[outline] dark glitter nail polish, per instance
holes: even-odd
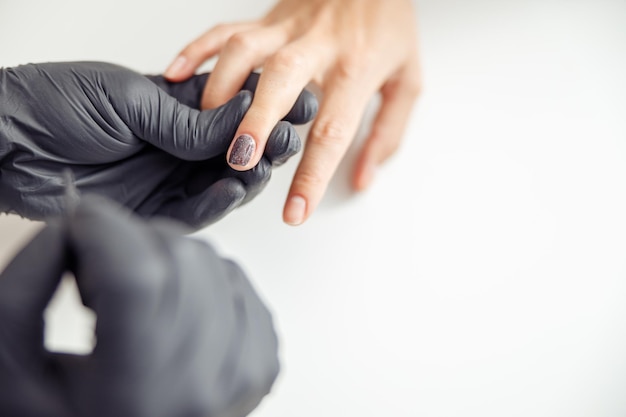
[[[254,152],[256,145],[255,141],[251,136],[246,134],[241,134],[236,140],[231,151],[229,159],[229,163],[235,165],[243,166],[247,165],[251,158]]]

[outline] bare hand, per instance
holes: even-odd
[[[236,94],[251,72],[259,67],[263,69],[251,107],[240,124],[227,154],[228,162],[235,170],[247,170],[258,164],[273,126],[286,115],[305,86],[312,82],[318,86],[322,94],[320,109],[310,131],[305,150],[293,180],[283,214],[284,222],[295,225],[304,222],[316,208],[355,135],[368,104],[374,94],[380,92],[382,102],[369,134],[359,154],[353,175],[353,189],[362,190],[370,184],[377,166],[394,153],[400,145],[411,110],[419,92],[421,80],[418,61],[416,13],[410,0],[280,0],[266,16],[256,21],[225,24],[214,27],[187,46],[172,63],[165,76],[174,81],[181,81],[191,76],[204,61],[219,54],[219,58],[203,93],[202,108],[214,108],[224,103]]]

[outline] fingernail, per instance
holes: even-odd
[[[376,172],[376,168],[374,164],[369,164],[363,169],[360,180],[357,187],[359,191],[364,190],[370,186],[374,178]]]
[[[187,63],[187,59],[183,56],[178,56],[172,63],[165,72],[164,75],[166,78],[169,77],[173,77],[179,74],[185,67]]]
[[[294,225],[300,225],[304,220],[305,213],[306,207],[306,201],[303,197],[299,196],[295,196],[290,198],[290,199],[285,210],[284,219],[287,224]]]
[[[256,146],[254,139],[250,135],[246,134],[241,134],[236,140],[232,148],[229,158],[229,163],[233,165],[246,166],[249,162],[251,158],[254,153]]]

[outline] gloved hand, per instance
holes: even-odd
[[[252,91],[242,91],[226,104],[214,110],[198,111],[206,74],[178,84],[167,83],[162,77],[147,77],[125,68],[107,63],[88,62],[25,65],[0,70],[0,212],[12,212],[38,221],[64,211],[62,170],[69,167],[73,172],[78,190],[88,194],[102,194],[127,206],[145,217],[166,216],[182,221],[197,229],[214,222],[259,193],[269,180],[272,167],[280,164],[299,151],[301,142],[292,124],[304,124],[314,118],[318,104],[313,94],[305,90],[285,119],[275,126],[262,164],[253,171],[244,173],[230,169],[224,158],[233,135],[251,103]],[[253,90],[258,78],[255,74],[245,86]]]
[[[51,222],[18,254],[0,276],[0,416],[5,417],[240,417],[249,414],[270,390],[278,372],[277,343],[271,316],[240,268],[235,264],[218,256],[206,243],[181,235],[173,224],[160,221],[147,222],[110,201],[85,198],[69,218],[59,224]],[[84,356],[48,352],[43,345],[43,313],[65,269],[73,271],[83,302],[98,316],[95,331],[97,343],[92,353]]]

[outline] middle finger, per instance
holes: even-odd
[[[289,33],[280,26],[272,26],[240,32],[231,36],[220,53],[219,58],[205,87],[203,94],[202,105],[203,109],[215,108],[223,104],[235,95],[241,88],[252,71],[259,66],[270,56],[289,41]]]

